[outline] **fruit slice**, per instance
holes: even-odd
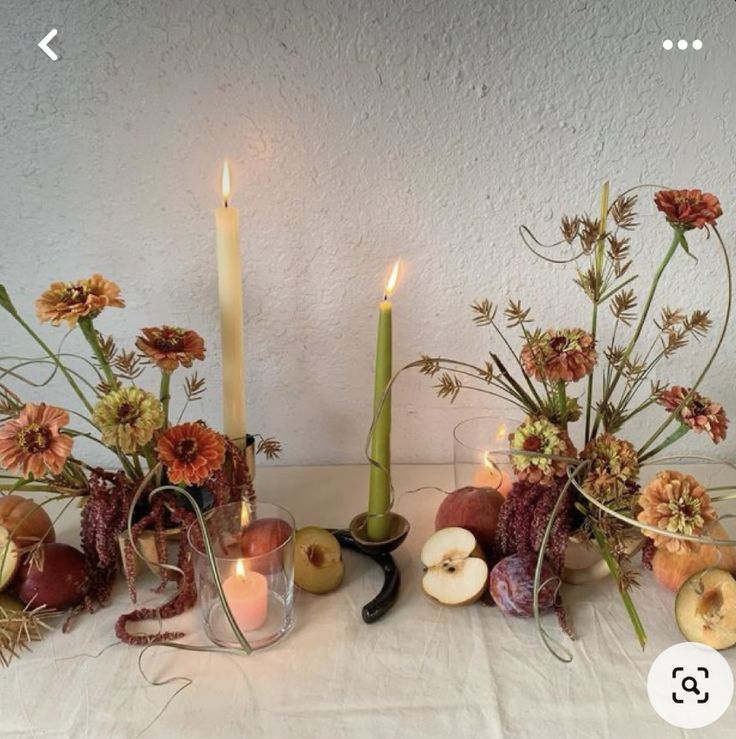
[[[426,542],[421,553],[421,560],[426,570],[422,582],[422,587],[425,593],[442,604],[451,605],[462,605],[471,603],[479,599],[485,590],[488,579],[488,566],[482,558],[475,536],[468,530],[457,527],[449,527],[435,532]]]
[[[10,534],[8,530],[5,526],[0,526],[0,592],[13,580],[20,563],[20,556],[18,548],[14,541],[10,538]]]
[[[314,526],[309,526],[298,530],[295,537],[295,583],[302,589],[315,594],[322,594],[335,590],[342,582],[344,575],[344,564],[342,560],[340,544],[333,534],[322,528]]]
[[[683,584],[678,593],[675,604],[675,614],[678,626],[683,635],[688,641],[702,643],[718,650],[723,650],[736,644],[736,580],[728,571],[711,567],[692,576]]]

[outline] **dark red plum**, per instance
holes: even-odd
[[[503,612],[518,617],[533,617],[533,603],[534,577],[537,560],[537,553],[511,555],[503,559],[492,569],[490,577],[490,593],[494,601]],[[543,565],[540,581],[539,608],[540,612],[548,611],[553,607],[559,581],[545,561]]]

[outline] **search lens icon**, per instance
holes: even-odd
[[[697,686],[697,682],[695,678],[691,676],[688,676],[683,679],[681,684],[682,688],[685,692],[692,692],[699,696],[700,695],[700,691]]]

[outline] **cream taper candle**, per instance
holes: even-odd
[[[231,207],[229,203],[231,189],[229,167],[225,161],[222,172],[222,190],[223,206],[216,209],[215,214],[221,335],[224,431],[226,435],[235,441],[241,448],[245,448],[246,426],[246,396],[244,354],[242,279],[238,209]]]

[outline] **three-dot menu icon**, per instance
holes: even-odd
[[[677,42],[677,48],[680,50],[684,50],[688,49],[688,46],[697,51],[702,49],[703,45],[702,41],[699,39],[694,39],[690,45],[687,40],[681,39]],[[664,40],[662,45],[664,49],[668,51],[673,49],[675,45],[674,41],[670,39]]]

